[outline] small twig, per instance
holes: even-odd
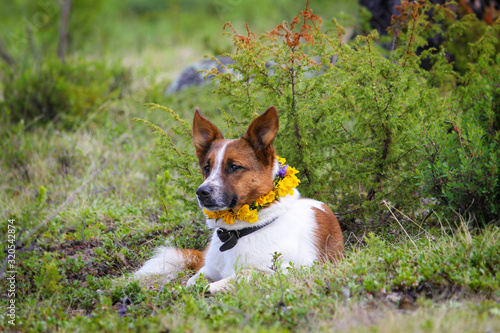
[[[367,246],[364,243],[363,245],[363,241],[358,238],[353,232],[350,232],[348,239],[345,241],[344,246],[347,246],[352,235],[355,238],[359,245],[361,245],[365,247]]]
[[[278,309],[284,307],[285,303],[284,302],[284,291],[282,278],[282,274],[280,261],[279,257],[282,255],[275,252],[273,255],[273,267],[270,267],[278,274],[278,278],[280,283],[280,289],[281,293],[280,300],[277,305]]]
[[[354,209],[349,210],[346,212],[335,212],[334,214],[338,217],[354,213],[360,210],[362,208],[356,208]]]
[[[165,218],[168,222],[168,211],[166,203],[160,195],[158,195],[159,199],[161,200],[162,204],[165,214]],[[176,240],[177,236],[177,235],[176,231],[171,222],[169,225],[172,231],[174,238],[173,236],[174,245],[177,249],[178,247]]]
[[[392,215],[406,235],[410,240],[414,246],[414,247],[418,249],[417,245],[415,243],[411,237],[409,235],[397,218],[392,211],[385,200],[383,200],[384,205],[388,208]]]
[[[151,238],[153,239],[150,239],[140,244],[141,247],[154,241],[155,239],[156,238]]]
[[[81,231],[82,242],[85,243],[85,240],[84,231],[86,228],[86,221],[84,217],[83,221],[83,225]]]
[[[420,225],[414,221],[406,215],[396,207],[392,207],[392,208],[408,220],[414,224],[424,232],[428,235],[430,235],[431,234]],[[422,223],[430,216],[433,211],[432,209],[431,211],[422,222]]]
[[[26,31],[27,38],[29,45],[29,47],[35,61],[35,68],[38,70],[40,66],[40,53],[37,47],[36,42],[33,36],[32,26],[27,26]],[[55,120],[54,118],[53,121]]]
[[[115,240],[115,243],[119,246],[125,249],[130,250],[130,248],[120,242],[121,241]]]
[[[421,224],[425,223],[425,222],[433,213],[435,211],[431,209],[429,212],[422,221]]]
[[[402,30],[407,23],[410,17],[411,12],[413,8],[413,6],[410,10],[404,23],[400,26],[399,22],[398,21],[397,30],[393,39],[391,48],[391,52],[394,52],[397,39]]]

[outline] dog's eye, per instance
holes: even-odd
[[[203,167],[203,172],[204,170],[205,174],[208,174],[210,170],[210,166],[208,164]]]
[[[233,173],[239,170],[243,169],[243,167],[239,165],[235,164],[230,164],[228,168],[228,171],[231,173]]]

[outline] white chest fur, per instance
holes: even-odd
[[[239,239],[235,247],[224,252],[218,250],[222,243],[214,231],[205,259],[205,264],[202,270],[206,278],[215,281],[231,276],[238,270],[248,268],[264,271],[270,271],[273,264],[273,254],[280,254],[279,259],[282,269],[290,266],[291,262],[295,267],[312,265],[317,259],[318,252],[315,246],[315,231],[317,226],[312,208],[321,208],[321,203],[310,199],[300,199],[300,195],[296,189],[294,195],[281,198],[279,202],[274,203],[271,207],[259,211],[259,221],[255,225],[264,224],[276,217],[272,223],[246,236]],[[251,226],[247,222],[237,220],[234,225],[224,225],[222,221],[208,220],[209,226],[232,229]]]

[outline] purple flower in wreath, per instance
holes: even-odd
[[[286,174],[286,171],[288,167],[288,165],[284,165],[278,173],[278,175],[280,178],[284,178]]]

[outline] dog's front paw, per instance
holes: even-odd
[[[186,287],[196,286],[202,288],[206,292],[213,294],[226,291],[230,291],[232,289],[232,285],[229,282],[233,279],[223,279],[215,282],[207,283],[208,282],[201,274],[197,274],[191,278],[186,282]]]
[[[191,277],[188,281],[187,280],[186,287],[194,286],[192,285],[196,284],[196,280],[198,277],[196,276]]]
[[[186,287],[190,287],[193,288],[199,292],[203,294],[207,294],[211,293],[210,288],[209,280],[205,279],[204,275],[202,274],[198,274],[197,272],[197,274],[193,276],[187,281],[186,286]]]
[[[201,284],[205,285],[207,284],[207,280],[205,278],[203,273],[198,272],[187,281],[186,286],[187,287],[193,286],[197,284]]]
[[[209,284],[208,286],[208,290],[210,294],[214,294],[222,292],[232,291],[234,288],[233,284],[228,281],[229,280],[224,279],[223,280],[217,281]]]

